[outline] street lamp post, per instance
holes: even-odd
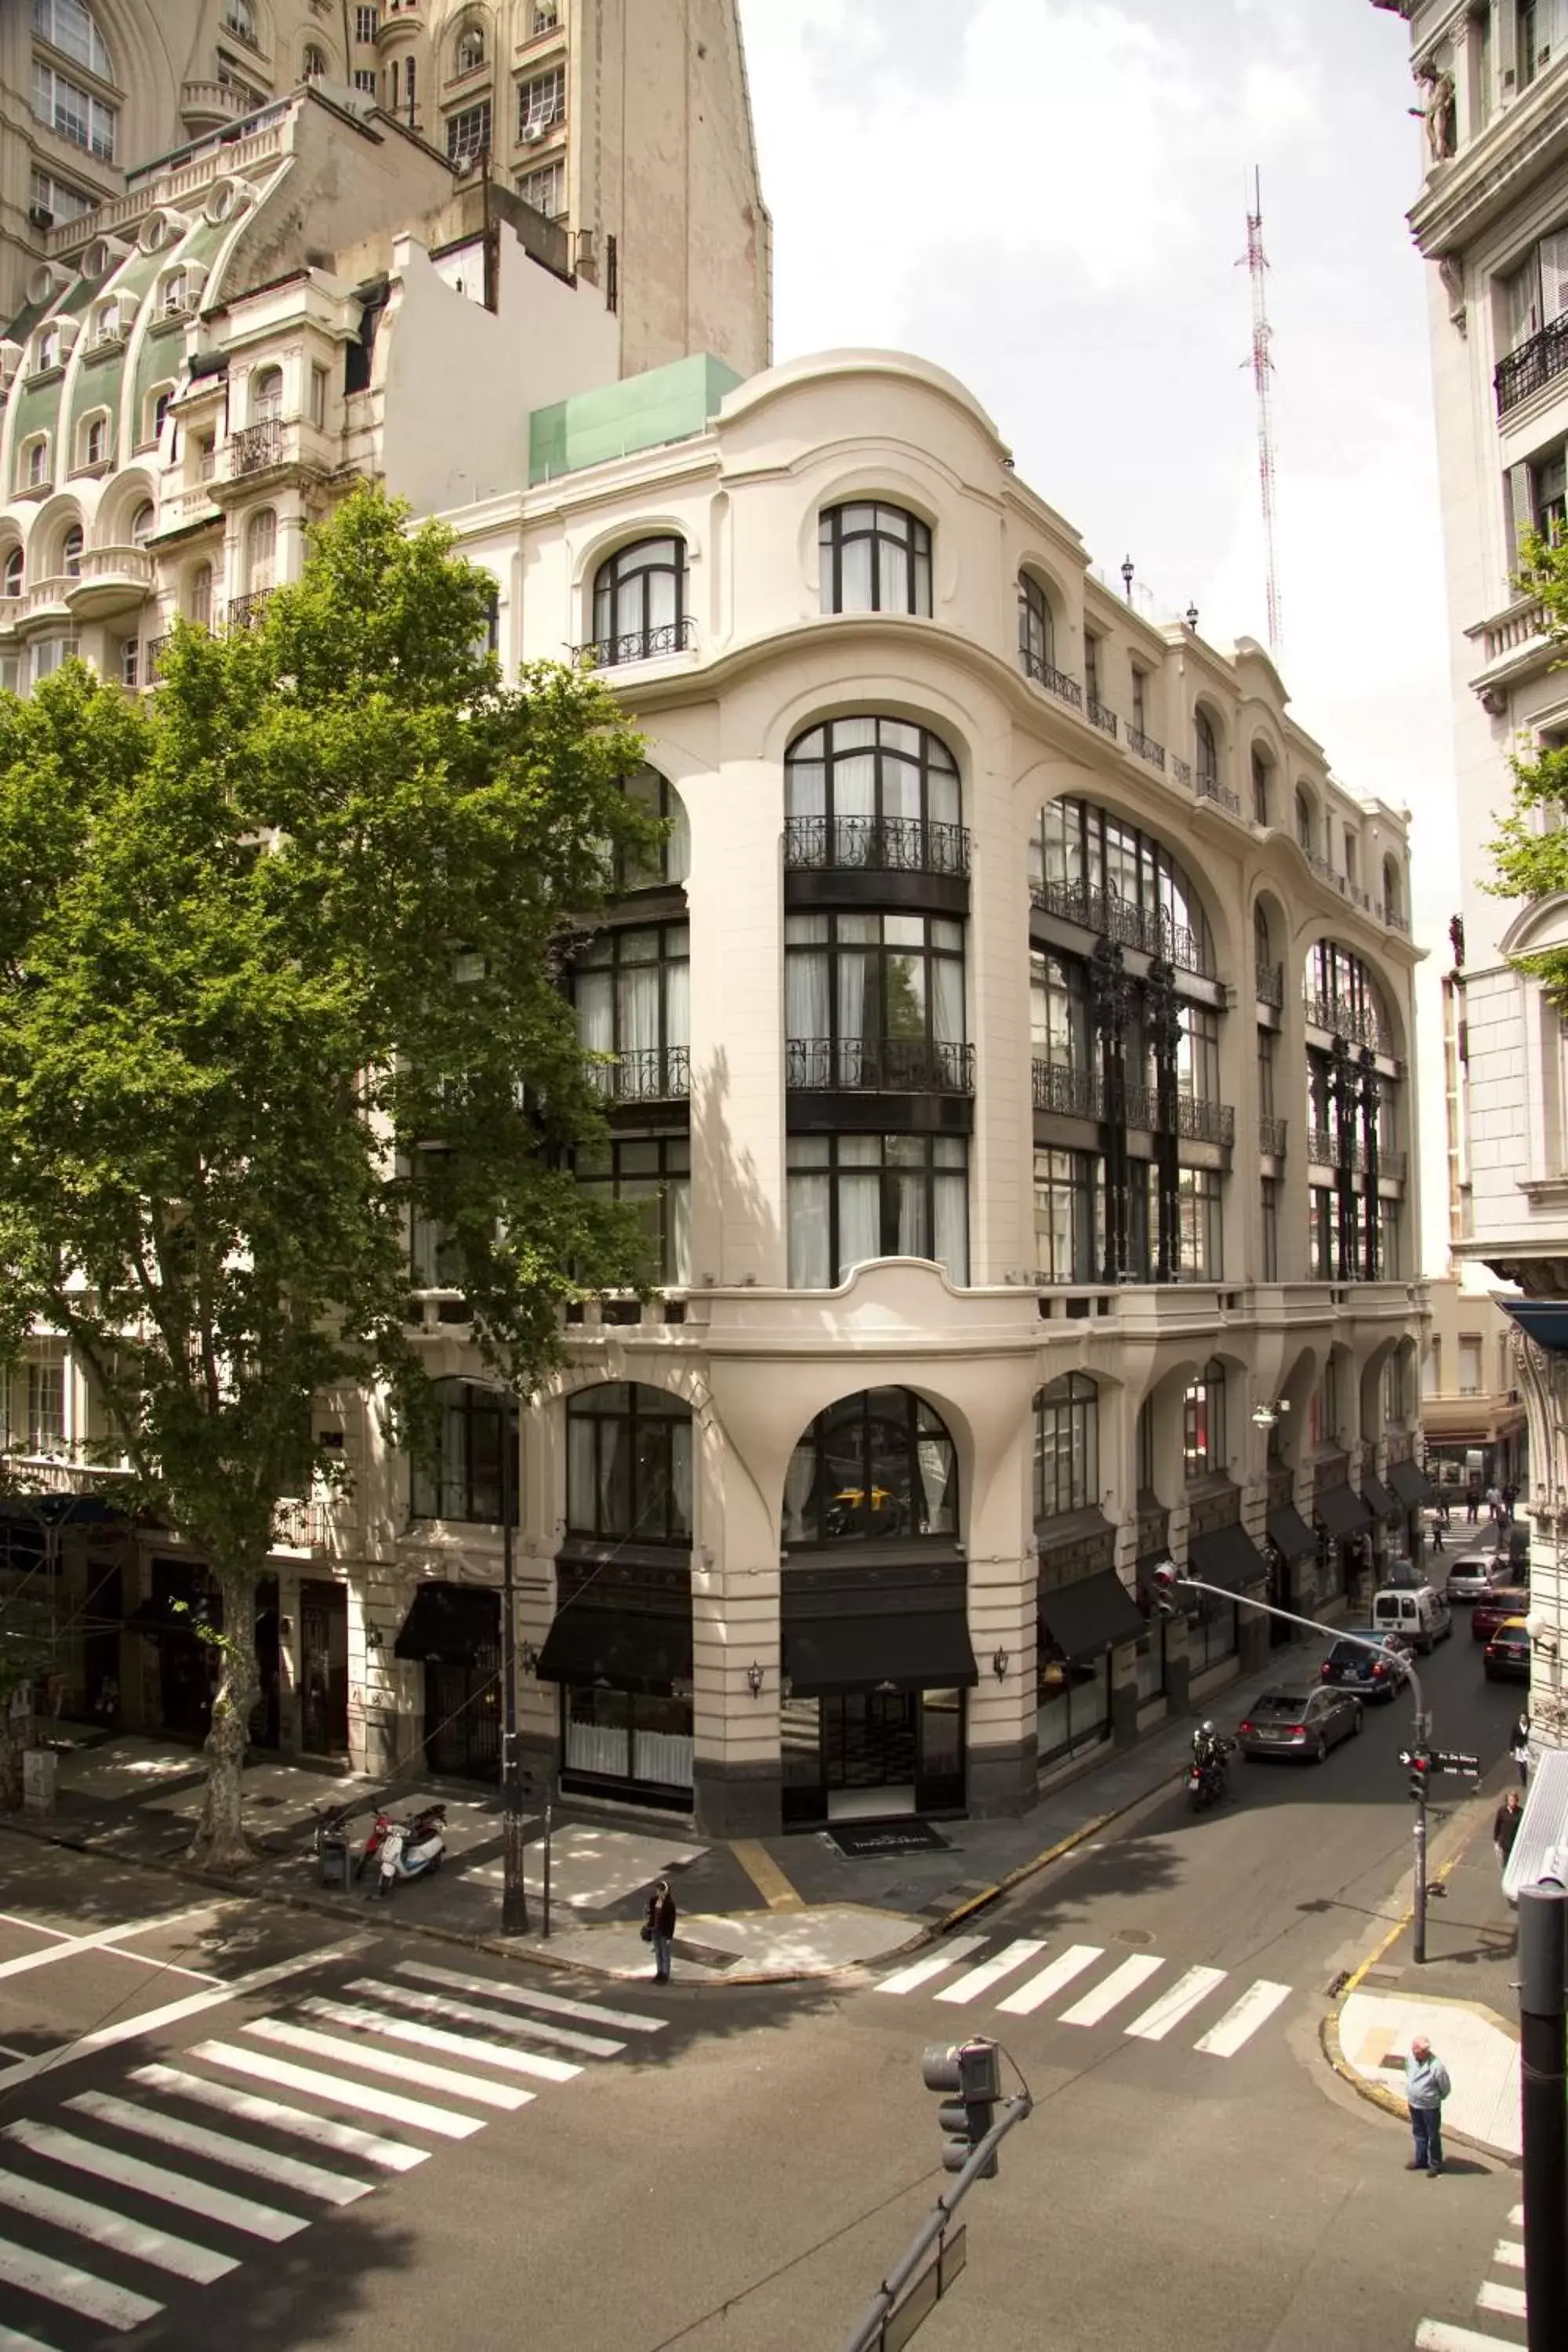
[[[503,1857],[502,1933],[524,1935],[530,1927],[524,1872],[524,1823],[518,1712],[518,1667],[515,1612],[515,1572],[513,1527],[516,1430],[512,1415],[513,1391],[509,1385],[503,1392],[500,1436],[502,1565],[501,1675],[502,1689],[501,1780],[503,1816]]]

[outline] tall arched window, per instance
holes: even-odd
[[[961,875],[968,872],[968,835],[960,824],[961,798],[957,763],[940,737],[903,721],[865,716],[832,720],[796,738],[786,753],[785,863],[792,869],[891,871]]]
[[[594,587],[594,652],[599,666],[609,667],[645,660],[679,650],[688,640],[685,604],[685,545],[677,536],[643,539],[618,551],[598,566]]]
[[[459,76],[477,70],[485,61],[485,46],[482,29],[476,26],[468,26],[459,32],[456,42],[454,57],[454,74]]]
[[[307,83],[326,78],[328,71],[328,61],[323,51],[316,45],[308,45],[303,51],[301,79]]]
[[[33,0],[33,24],[35,32],[53,47],[107,82],[115,79],[111,59],[91,10],[80,0]]]
[[[268,593],[275,583],[277,519],[275,509],[261,509],[250,517],[247,526],[245,544],[245,578],[247,596],[258,596]]]
[[[1184,1470],[1189,1484],[1226,1470],[1228,1459],[1226,1418],[1226,1371],[1219,1360],[1210,1360],[1197,1378],[1187,1385],[1184,1400]]]
[[[931,535],[928,525],[909,512],[890,505],[866,501],[824,509],[819,521],[821,608],[825,613],[893,612],[930,616],[931,610]]]
[[[155,509],[152,500],[142,500],[136,507],[132,516],[130,527],[132,543],[138,547],[145,547],[152,537],[156,520]]]
[[[1194,714],[1194,764],[1198,779],[1211,786],[1217,785],[1219,779],[1219,752],[1214,727],[1206,713],[1200,709]]]
[[[214,570],[211,562],[204,562],[195,566],[190,577],[187,597],[187,615],[193,624],[210,630],[212,623]]]
[[[1298,786],[1295,796],[1296,834],[1299,845],[1310,857],[1316,852],[1316,832],[1315,813],[1310,797],[1304,789]]]
[[[260,423],[279,418],[282,409],[283,378],[280,367],[270,365],[258,370],[251,378],[249,404],[251,423]]]
[[[797,1443],[786,1473],[782,1532],[784,1546],[813,1547],[912,1537],[956,1538],[960,1523],[955,1446],[940,1415],[907,1388],[885,1388],[844,1397],[816,1417]]]
[[[1017,597],[1020,664],[1026,675],[1043,683],[1046,672],[1056,670],[1054,621],[1048,598],[1039,581],[1028,573],[1020,573],[1017,583]]]
[[[1254,929],[1255,959],[1260,973],[1272,964],[1271,935],[1268,915],[1262,904],[1255,906]]]
[[[692,1531],[692,1422],[687,1402],[645,1383],[607,1382],[574,1394],[567,1405],[567,1533],[576,1537],[689,1547]]]
[[[1269,765],[1268,759],[1258,748],[1254,747],[1250,761],[1254,822],[1266,828],[1272,823]]]
[[[1096,1507],[1100,1504],[1098,1423],[1099,1392],[1095,1381],[1074,1371],[1041,1388],[1035,1399],[1034,1515],[1037,1524],[1066,1513]]]
[[[16,597],[22,593],[25,575],[25,562],[24,551],[20,546],[14,546],[6,551],[4,561],[3,582],[3,593],[7,597]]]
[[[1403,928],[1405,921],[1403,887],[1400,868],[1397,861],[1391,856],[1384,858],[1383,867],[1383,909],[1384,919],[1395,928]]]
[[[1162,843],[1097,803],[1065,797],[1044,805],[1030,843],[1031,881],[1047,910],[1205,976],[1215,974],[1212,941],[1201,902],[1183,867]]]
[[[80,524],[72,524],[66,530],[61,542],[60,567],[63,576],[73,579],[80,576],[84,541],[84,533]]]
[[[497,1524],[502,1519],[503,1493],[510,1506],[508,1516],[515,1527],[519,1520],[518,1405],[499,1390],[454,1379],[435,1382],[438,1418],[428,1447],[415,1454],[411,1503],[413,1517]],[[503,1474],[502,1448],[510,1437],[511,1453],[510,1483]]]

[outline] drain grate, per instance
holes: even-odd
[[[1114,1940],[1135,1948],[1146,1948],[1152,1945],[1155,1939],[1152,1932],[1132,1927],[1126,1927],[1114,1930]]]

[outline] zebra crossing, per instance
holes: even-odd
[[[1524,2266],[1523,2207],[1516,2204],[1508,2214],[1507,2227],[1514,2235],[1500,2239],[1493,2249],[1489,2268],[1506,2273],[1502,2278],[1486,2278],[1476,2296],[1476,2308],[1488,2321],[1484,2329],[1425,2317],[1418,2325],[1415,2339],[1416,2352],[1524,2352],[1528,2311],[1526,2293],[1521,2280]],[[1500,2326],[1507,2327],[1508,2333],[1498,2333]]]
[[[1088,2030],[1112,2020],[1176,1964],[1153,1954],[1138,1953],[1117,1959],[1101,1946],[1075,1943],[1052,1954],[1047,1939],[1022,1937],[992,1950],[993,1937],[963,1934],[884,1978],[872,1990],[896,1999],[921,1993],[955,2009],[991,2008],[998,2017],[1032,2017],[1070,1991],[1075,1997],[1054,2013],[1054,2023]],[[1230,1990],[1235,1996],[1190,2046],[1207,2056],[1228,2059],[1239,2053],[1292,1995],[1291,1986],[1259,1978],[1238,1990],[1224,1969],[1194,1965],[1172,1979],[1120,2029],[1128,2039],[1163,2042]]]
[[[292,2242],[324,2215],[359,2202],[386,2179],[412,2172],[441,2145],[469,2140],[489,2124],[637,2046],[647,2053],[668,2021],[416,1959],[402,1959],[382,1975],[362,1974],[178,2052],[177,2062],[137,2064],[116,2089],[88,2088],[65,2098],[47,2120],[20,2115],[0,2121],[0,2352],[68,2352],[84,2326],[125,2334],[159,2316],[170,2291],[226,2280],[265,2248]]]

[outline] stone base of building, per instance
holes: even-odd
[[[727,1764],[698,1757],[693,1763],[693,1810],[698,1833],[710,1838],[723,1839],[775,1836],[782,1832],[782,1772],[777,1761]]]
[[[967,1801],[964,1810],[968,1818],[978,1820],[1019,1817],[1033,1809],[1037,1798],[1037,1745],[1033,1736],[1014,1744],[970,1748],[967,1759]]]

